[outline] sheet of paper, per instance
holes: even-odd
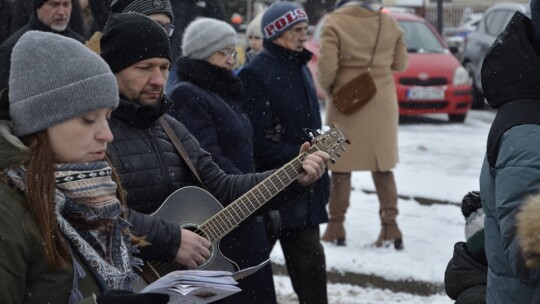
[[[237,281],[254,273],[269,263],[271,260],[267,260],[258,265],[244,269],[234,273],[226,271],[200,270],[184,270],[174,271],[164,276],[142,289],[139,293],[160,293],[169,295],[169,304],[201,304],[210,303],[224,298],[241,291],[237,285]]]

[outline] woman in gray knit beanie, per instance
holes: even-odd
[[[241,174],[254,172],[253,130],[249,119],[242,111],[243,84],[232,71],[235,61],[236,33],[232,26],[222,21],[201,17],[190,24],[184,34],[182,48],[184,57],[180,57],[177,62],[177,81],[169,97],[174,101],[173,107],[169,110],[169,114],[184,124],[198,141],[203,149],[211,153],[213,161],[227,174]],[[221,249],[224,255],[236,262],[241,269],[255,265],[269,258],[269,251],[263,221],[257,221],[256,217],[250,216],[221,241]],[[271,266],[267,265],[255,273],[239,281],[240,292],[227,298],[227,303],[276,303]]]
[[[201,60],[205,60],[219,51],[229,49],[235,49],[237,42],[236,32],[232,26],[223,21],[211,18],[198,18],[190,23],[183,34],[182,45],[182,52],[183,56],[192,59]]]
[[[118,178],[106,157],[107,144],[114,139],[107,123],[112,111],[120,103],[115,77],[104,60],[77,41],[60,35],[38,31],[29,31],[22,36],[15,46],[11,58],[11,71],[9,81],[9,112],[12,122],[0,121],[0,238],[0,278],[3,303],[77,303],[87,298],[93,303],[142,303],[148,296],[114,294],[114,290],[130,290],[136,277],[132,267],[143,263],[132,255],[135,246],[144,244],[144,240],[131,234],[122,189]],[[152,303],[167,303],[168,295],[150,295]],[[113,290],[101,295],[102,290]]]

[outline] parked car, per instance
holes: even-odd
[[[443,113],[448,114],[449,120],[453,122],[464,122],[472,101],[471,81],[467,71],[450,51],[442,38],[437,32],[425,19],[412,14],[393,11],[385,11],[395,18],[399,24],[405,31],[405,39],[408,47],[409,59],[409,65],[406,71],[398,73],[394,73],[394,77],[398,100],[400,116],[414,116],[431,113]],[[315,29],[311,37],[306,44],[306,48],[315,54],[308,65],[315,80],[317,73],[317,63],[320,46],[320,37],[324,16]],[[319,98],[324,98],[324,94],[316,81],[317,90]]]
[[[481,68],[483,60],[487,51],[495,40],[498,35],[503,31],[509,21],[517,10],[529,16],[530,16],[530,8],[529,4],[521,3],[498,3],[489,7],[484,14],[476,30],[468,35],[465,41],[464,48],[462,55],[462,64],[468,71],[472,79],[473,89],[473,102],[472,107],[476,109],[480,109],[485,107],[485,100],[481,84]]]
[[[460,36],[465,37],[470,33],[476,30],[483,16],[483,13],[473,13],[466,17],[463,23],[458,26],[456,35]]]
[[[467,16],[459,26],[452,28],[445,28],[443,31],[443,36],[447,45],[451,48],[454,47],[455,52],[453,52],[456,57],[461,58],[466,37],[472,32],[476,31],[478,25],[482,19],[483,13],[472,13]]]

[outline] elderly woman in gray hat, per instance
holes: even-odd
[[[232,71],[236,61],[237,36],[234,28],[225,22],[209,18],[198,18],[187,27],[183,37],[182,46],[183,57],[179,58],[177,64],[177,81],[169,97],[175,102],[169,113],[185,125],[200,143],[201,147],[212,154],[212,158],[225,173],[234,174],[254,172],[253,143],[252,125],[242,109],[243,86],[240,80]],[[221,241],[221,249],[224,255],[236,262],[240,268],[257,265],[270,257],[263,221],[251,215]],[[226,299],[228,303],[276,303],[271,268],[269,264],[256,273],[239,281],[239,286],[243,291]]]

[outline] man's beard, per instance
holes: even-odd
[[[144,100],[141,98],[138,99],[137,102],[139,104],[146,107],[156,107],[159,103],[160,101],[163,97],[163,93],[161,93],[159,97],[156,99]]]
[[[61,32],[67,29],[68,25],[68,23],[67,23],[63,25],[59,25],[51,24],[50,27],[51,29],[57,32]]]

